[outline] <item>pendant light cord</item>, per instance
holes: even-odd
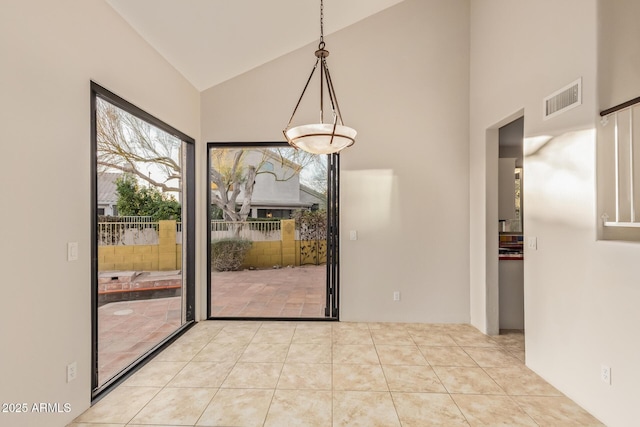
[[[321,0],[320,3],[320,36],[319,49],[324,49],[325,45],[324,41],[323,24],[324,13],[323,8],[323,0]]]
[[[333,87],[333,83],[329,71],[326,59],[329,53],[325,48],[323,25],[324,15],[323,0],[320,0],[320,39],[318,49],[315,53],[317,58],[313,68],[308,78],[301,94],[294,108],[288,123],[284,131],[289,129],[306,91],[319,64],[320,66],[320,122],[324,124],[324,83],[326,81],[330,104],[333,115],[333,125],[332,140],[335,133],[336,125],[344,125],[335,91]]]
[[[324,33],[324,0],[320,0],[320,36],[318,48],[315,52],[316,60],[312,70],[290,118],[283,132],[284,136],[292,147],[306,151],[313,154],[330,154],[337,153],[344,148],[351,146],[355,141],[356,131],[344,125],[326,58],[330,55],[325,48]],[[320,65],[320,124],[316,123],[298,126],[292,129],[291,124],[318,65]],[[324,123],[324,94],[326,90],[331,107],[332,119],[331,131],[329,134],[329,125]]]

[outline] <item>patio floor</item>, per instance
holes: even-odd
[[[248,270],[233,272],[212,272],[212,317],[324,317],[326,282],[326,265],[262,270]],[[98,353],[99,385],[103,383],[125,368],[177,329],[181,323],[181,297],[162,298],[109,303],[100,307],[98,313]]]
[[[324,317],[326,289],[326,265],[314,266],[289,267],[277,269],[249,270],[222,272],[212,271],[212,300],[211,317]]]
[[[110,303],[99,308],[98,319],[98,368],[99,384],[102,384],[133,362],[165,338],[179,327],[181,323],[181,297],[164,298]]]

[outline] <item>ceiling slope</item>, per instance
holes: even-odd
[[[200,91],[202,91],[306,45],[319,38],[319,0],[106,0],[138,33]],[[404,0],[325,0],[325,35],[337,31]]]

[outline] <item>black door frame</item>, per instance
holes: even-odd
[[[326,296],[325,317],[243,317],[239,316],[231,317],[211,317],[212,294],[211,277],[211,207],[210,174],[211,162],[210,149],[215,148],[242,148],[291,147],[286,141],[264,141],[260,142],[207,142],[207,165],[206,182],[207,193],[206,197],[207,241],[207,320],[240,320],[295,321],[339,321],[339,196],[339,154],[333,154],[327,155],[328,166],[327,221],[327,253]]]
[[[327,219],[328,223],[327,232],[327,286],[325,314],[326,318],[334,318],[339,321],[339,283],[340,279],[339,264],[339,169],[339,154],[328,155],[328,194]]]
[[[91,80],[90,85],[91,143],[91,248],[91,318],[92,325],[91,371],[91,398],[94,403],[146,363],[193,325],[195,321],[195,224],[196,217],[195,202],[195,139],[183,133]],[[174,136],[184,142],[186,164],[184,168],[183,181],[183,235],[187,238],[182,250],[186,252],[183,268],[183,306],[185,310],[184,323],[150,350],[142,354],[138,359],[102,385],[98,384],[98,262],[97,227],[97,142],[96,101],[98,97]]]

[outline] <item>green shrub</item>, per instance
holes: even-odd
[[[211,243],[211,251],[212,267],[219,271],[237,271],[242,264],[248,252],[252,245],[252,241],[240,238],[228,238],[215,241]]]

